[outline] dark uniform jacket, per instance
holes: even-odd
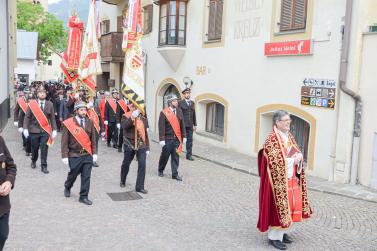
[[[192,128],[193,126],[197,126],[196,119],[195,107],[195,103],[194,102],[190,100],[190,107],[187,103],[185,99],[178,102],[179,106],[179,107],[182,111],[184,119],[185,126],[188,127]]]
[[[29,107],[25,115],[23,126],[23,128],[28,129],[29,133],[40,133],[44,131],[40,126],[38,122],[30,108]],[[53,103],[49,101],[45,100],[44,103],[44,109],[43,111],[50,124],[52,128],[52,130],[56,130],[57,126],[56,127],[55,113]]]
[[[116,114],[113,110],[109,104],[109,102],[106,102],[105,107],[105,118],[104,120],[109,122],[107,123],[112,123],[117,122]],[[114,102],[117,104],[118,107],[117,101]]]
[[[16,174],[17,170],[12,157],[11,156],[7,147],[5,144],[4,140],[0,135],[0,184],[2,184],[6,181],[10,181],[12,185],[12,189],[14,187]],[[10,202],[9,195],[5,196],[0,196],[0,217],[5,214],[9,212],[11,207]]]
[[[158,124],[159,130],[159,141],[173,140],[177,138],[171,125],[161,110]],[[182,136],[182,138],[186,138],[186,133],[184,121],[183,116],[181,109],[176,109],[176,115],[178,119]]]
[[[24,113],[18,102],[18,100],[17,100],[14,110],[14,120],[15,122],[19,121],[19,116]]]
[[[123,117],[124,111],[121,107],[117,101],[117,106],[116,117],[117,123],[121,123]],[[127,105],[127,110],[126,110],[128,113],[129,109]],[[128,103],[125,100],[126,104]]]
[[[89,154],[85,151],[84,151],[82,146],[81,145],[70,132],[64,125],[63,129],[61,141],[61,148],[62,158],[75,157],[79,157],[84,156]],[[96,144],[96,130],[92,121],[86,117],[85,116],[84,123],[85,130],[91,140],[91,145],[92,153],[95,154],[97,153]],[[76,117],[73,117],[74,120],[77,126],[80,126],[76,119]]]
[[[134,149],[135,145],[135,131],[134,120],[130,118],[125,118],[127,117],[123,116],[121,124],[121,126],[123,130],[123,134],[124,142],[133,149]],[[139,149],[146,148],[146,151],[150,151],[149,138],[147,130],[148,122],[146,117],[141,116],[141,121],[143,122],[145,131],[145,138],[146,142],[144,143],[142,140],[140,135],[138,135],[138,147]]]

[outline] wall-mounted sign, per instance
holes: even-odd
[[[335,80],[315,79],[305,79],[301,88],[301,105],[319,107],[333,109],[335,108],[335,104],[336,86]]]
[[[265,56],[270,56],[291,55],[308,55],[312,53],[312,41],[310,40],[299,40],[297,41],[281,42],[269,43],[265,43],[265,50],[264,52]]]

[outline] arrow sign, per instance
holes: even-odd
[[[335,93],[334,89],[330,89],[329,92],[329,96],[330,98],[334,98],[335,94]]]
[[[335,104],[335,103],[334,99],[329,99],[328,104],[329,104],[329,108],[334,108]]]

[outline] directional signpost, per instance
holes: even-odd
[[[301,89],[301,105],[334,109],[335,107],[336,84],[334,80],[320,79],[313,79],[307,78],[303,80],[303,85]]]

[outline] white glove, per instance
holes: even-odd
[[[24,129],[23,132],[24,137],[27,138],[29,137],[29,134],[28,129]]]
[[[56,130],[53,130],[52,133],[52,138],[54,138],[58,135],[57,134]]]
[[[96,162],[98,158],[97,154],[93,154],[93,162]]]
[[[133,119],[139,116],[140,112],[138,109],[134,111],[133,111],[131,116]]]
[[[104,121],[104,125],[108,125],[108,121]]]
[[[18,121],[14,121],[14,126],[18,127]]]
[[[165,146],[165,141],[160,141],[159,143],[162,147]]]
[[[18,132],[21,133],[22,133],[24,129],[21,127],[19,129],[18,127]]]
[[[68,166],[69,162],[68,158],[63,158],[62,161],[66,166],[67,164]]]
[[[148,156],[150,152],[151,151],[146,151],[146,155]]]
[[[186,144],[187,140],[187,138],[183,138],[183,144]]]
[[[116,125],[119,130],[120,128],[120,123],[116,123],[118,124]]]
[[[74,97],[75,97],[76,100],[78,100],[80,96],[79,93],[76,93]]]

